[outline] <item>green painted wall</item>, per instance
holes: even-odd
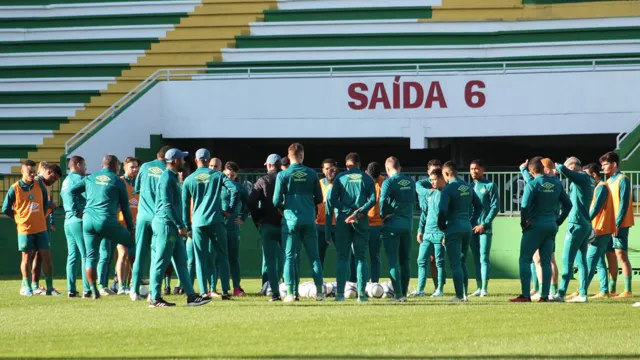
[[[493,278],[517,278],[520,235],[519,218],[499,217],[494,224],[494,236],[491,257],[493,269]],[[20,257],[18,253],[15,226],[11,220],[5,217],[0,217],[0,226],[0,253],[4,254],[3,261],[0,262],[0,276],[18,277]],[[261,253],[259,237],[252,223],[248,221],[242,229],[241,262],[243,277],[259,277],[261,273]],[[66,241],[62,229],[64,219],[62,217],[56,220],[58,230],[52,235],[52,244],[55,275],[61,277],[65,276],[66,253],[67,252]],[[331,278],[335,277],[336,261],[335,249],[333,247],[329,249],[325,266],[325,275]],[[632,250],[630,251],[632,265],[636,268],[633,275],[640,280],[640,250]],[[562,254],[565,227],[563,227],[557,237],[557,248],[556,252],[559,262]],[[640,248],[640,231],[632,229],[630,244],[632,248]],[[417,277],[416,263],[418,244],[414,243],[412,251],[412,276]],[[310,276],[308,261],[302,260],[302,267],[303,276]],[[383,273],[386,277],[386,260],[383,253]],[[469,261],[469,268],[472,274],[474,272],[473,265]],[[302,259],[307,259],[305,254]]]

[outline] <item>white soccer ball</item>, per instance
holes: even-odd
[[[315,297],[315,291],[316,293],[315,284],[312,282],[303,282],[305,283],[300,283],[298,287],[298,292],[300,296],[306,298]],[[314,293],[312,296],[312,292]]]
[[[372,282],[367,282],[365,288],[365,294],[366,292],[367,296],[371,296],[370,293],[371,288],[373,284]]]
[[[139,288],[139,294],[141,298],[145,298],[149,294],[149,290],[147,286],[143,285],[142,284]]]
[[[284,298],[287,294],[287,288],[286,284],[282,283],[279,286],[279,292],[281,297]]]
[[[391,281],[387,281],[382,284],[383,292],[383,298],[391,298],[395,296],[395,293]]]
[[[346,281],[344,294],[345,298],[350,299],[356,298],[358,296],[357,287],[355,283],[351,282],[347,282]]]
[[[328,282],[327,282],[323,284],[324,295],[327,296],[331,296],[331,292],[333,291],[333,287],[332,283]]]
[[[377,283],[372,283],[367,293],[369,297],[377,298],[381,298],[384,294],[384,290],[383,286]]]

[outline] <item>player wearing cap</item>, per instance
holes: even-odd
[[[285,156],[285,157],[281,159],[281,170],[285,170],[288,169],[291,163],[291,162],[288,156]]]
[[[229,268],[227,244],[227,236],[224,219],[230,216],[228,209],[223,208],[222,199],[223,188],[229,192],[231,199],[226,203],[230,206],[235,206],[237,194],[237,189],[234,183],[221,172],[208,168],[213,160],[208,149],[199,149],[196,153],[195,160],[198,167],[193,173],[186,178],[182,187],[182,217],[184,226],[192,232],[192,239],[194,250],[196,272],[200,293],[204,295],[209,292],[208,281],[213,287],[214,283],[212,279],[215,264],[216,254],[220,255],[218,266],[223,293],[222,300],[231,300],[229,281]]]
[[[263,281],[263,286],[264,296],[268,291],[265,285],[267,281],[272,290],[272,297],[270,301],[281,301],[278,289],[282,272],[284,257],[284,253],[282,247],[282,214],[273,206],[273,197],[275,189],[275,183],[281,164],[281,157],[276,154],[270,154],[265,163],[267,174],[259,179],[254,183],[253,190],[249,197],[249,206],[254,224],[258,229],[261,239],[263,259],[263,273],[267,274],[267,279]]]
[[[323,195],[323,202],[317,206],[317,211],[316,222],[318,234],[318,243],[319,255],[323,268],[327,249],[335,238],[335,233],[331,230],[336,221],[335,215],[327,209],[326,204],[330,190],[333,186],[337,171],[337,162],[333,159],[325,159],[322,163],[322,171],[324,175],[323,179],[319,180]],[[329,236],[325,236],[326,231],[331,231]],[[330,224],[327,224],[327,218],[330,218]]]
[[[187,266],[187,257],[184,242],[179,238],[187,236],[187,228],[184,223],[182,214],[184,205],[182,201],[181,191],[178,179],[178,172],[182,171],[185,162],[183,158],[189,154],[173,147],[165,153],[166,169],[162,174],[158,182],[155,205],[155,215],[152,222],[154,252],[151,265],[151,277],[150,281],[151,297],[150,307],[168,307],[176,305],[164,300],[161,296],[161,282],[169,263],[173,260],[176,272],[181,281],[187,295],[187,306],[193,306],[204,305],[210,301],[210,297],[202,297],[196,294],[191,284]]]
[[[282,228],[284,235],[286,257],[284,275],[287,292],[284,302],[292,302],[296,300],[299,280],[297,262],[301,246],[305,247],[312,269],[313,277],[317,292],[316,300],[320,301],[324,299],[322,288],[323,282],[323,272],[318,253],[318,243],[315,219],[318,204],[322,202],[322,192],[316,172],[302,164],[304,157],[304,147],[297,142],[288,147],[288,157],[291,162],[291,166],[277,175],[273,201],[274,206],[283,212],[284,218]]]
[[[132,266],[132,275],[130,297],[134,301],[139,299],[139,287],[141,283],[142,269],[142,265],[146,263],[150,252],[155,251],[151,245],[152,235],[151,223],[153,219],[155,210],[155,194],[159,178],[166,167],[165,158],[165,152],[172,148],[169,146],[164,146],[157,152],[155,160],[142,164],[135,182],[135,186],[134,193],[139,194],[138,213],[136,218],[135,235],[135,260]]]

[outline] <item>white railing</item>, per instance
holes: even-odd
[[[441,76],[455,76],[461,73],[492,74],[570,72],[640,70],[640,59],[634,58],[616,59],[551,60],[543,61],[470,62],[452,63],[344,65],[328,66],[294,66],[223,68],[173,68],[157,70],[66,141],[65,146],[65,155],[67,155],[94,133],[102,124],[109,121],[118,114],[119,109],[124,107],[159,81],[170,81],[187,77],[191,80],[278,78],[348,77],[357,72],[359,76],[402,75],[419,75],[437,74]],[[636,61],[638,65],[620,64],[611,64],[611,62],[629,62]],[[618,137],[618,145],[625,137],[621,133]]]

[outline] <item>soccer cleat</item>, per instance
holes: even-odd
[[[299,294],[296,294],[295,297],[295,301],[300,301],[300,297]]]
[[[541,297],[540,293],[539,292],[535,292],[535,293],[530,296],[532,297],[530,297],[532,301],[536,301],[540,299]]]
[[[94,300],[100,299],[101,295],[100,292],[95,292],[97,293],[92,293],[91,298]]]
[[[590,297],[590,299],[606,299],[610,298],[610,294],[609,293],[605,293],[599,292],[599,293]]]
[[[286,298],[282,301],[285,303],[291,303],[295,301],[295,299],[294,295],[290,294],[288,294],[284,297]]]
[[[244,296],[245,293],[242,288],[238,288],[233,290],[233,296],[237,296],[239,297]]]
[[[454,303],[460,302],[464,302],[467,301],[463,298],[460,298],[456,296],[455,296],[448,301]]]
[[[488,292],[485,290],[481,290],[480,297],[488,297]]]
[[[565,302],[565,298],[559,295],[549,295],[548,300],[551,302]]]
[[[210,302],[212,298],[193,295],[192,296],[188,296],[187,301],[187,306],[199,306],[204,305]]]
[[[21,295],[25,296],[30,297],[34,295],[33,290],[30,288],[24,288],[22,292],[21,290]]]
[[[269,300],[269,302],[275,302],[280,301],[282,300],[280,296],[278,295],[276,296],[272,296]]]
[[[68,294],[68,298],[74,298],[78,296],[78,292],[76,291],[69,291]]]
[[[100,289],[99,290],[99,294],[103,296],[108,296],[116,294],[110,289],[106,288],[102,288]]]
[[[232,300],[232,296],[227,292],[224,293],[220,296],[222,300]]]
[[[177,305],[174,303],[170,303],[161,298],[158,300],[151,301],[149,305],[147,306],[150,308],[169,307],[173,307]]]
[[[181,289],[181,287],[174,287],[173,291],[173,295],[180,295]]]
[[[368,297],[364,296],[360,297],[358,297],[357,302],[360,303],[365,303],[369,301]]]
[[[220,297],[221,295],[214,290],[212,290],[209,294],[210,297]]]
[[[615,296],[615,299],[626,299],[631,298],[633,297],[632,293],[628,291],[625,291]]]
[[[541,303],[542,302],[549,302],[549,298],[548,297],[546,298],[541,297],[537,302]]]
[[[521,295],[516,298],[513,298],[508,301],[515,303],[526,302],[530,302],[532,301],[532,297],[526,297]],[[540,298],[540,296],[538,299],[539,302]]]
[[[126,290],[122,288],[118,290],[117,295],[126,295]]]
[[[110,288],[110,290],[114,292],[115,294],[118,290],[118,283],[117,276],[115,276]]]
[[[39,287],[35,289],[32,289],[32,294],[35,295],[44,295],[45,293],[45,289],[43,287]]]
[[[322,294],[317,294],[316,297],[316,301],[323,301],[325,298],[326,297]]]
[[[420,291],[416,290],[413,292],[408,294],[408,297],[422,297],[426,296],[426,295],[424,291]]]
[[[82,298],[92,298],[92,292],[90,291],[86,291],[88,292],[83,292],[83,294]]]
[[[258,294],[259,295],[267,295],[267,290],[270,286],[268,281],[266,281],[266,282],[262,284],[262,287]]]
[[[568,295],[566,295],[567,300],[568,299],[572,299],[571,298],[579,296],[579,291],[576,291]]]
[[[163,293],[163,295],[168,296],[166,295],[171,295],[171,289],[167,287],[168,288],[164,288]]]
[[[45,294],[47,296],[62,296],[62,294],[55,289],[50,289],[52,290],[47,290]]]
[[[336,295],[335,299],[333,300],[336,302],[345,302],[345,299],[343,295]]]
[[[402,297],[398,300],[401,302],[407,302],[408,298],[407,300],[407,297]]]
[[[392,297],[389,301],[388,299],[388,302],[395,303],[402,302],[400,298],[393,297],[393,299]]]
[[[478,289],[471,294],[468,296],[475,297],[480,296],[482,291],[480,290],[482,289]]]
[[[140,300],[140,297],[138,293],[131,291],[129,295],[132,301],[136,301]]]
[[[23,296],[26,294],[26,289],[25,287],[21,287],[20,292],[19,294]]]
[[[637,302],[632,305],[634,307],[640,307],[640,302]]]
[[[566,302],[571,303],[586,303],[588,300],[586,296],[582,296],[578,295],[579,296],[575,296],[567,300]]]
[[[433,297],[443,297],[444,295],[442,291],[438,290],[437,290],[430,296]]]

